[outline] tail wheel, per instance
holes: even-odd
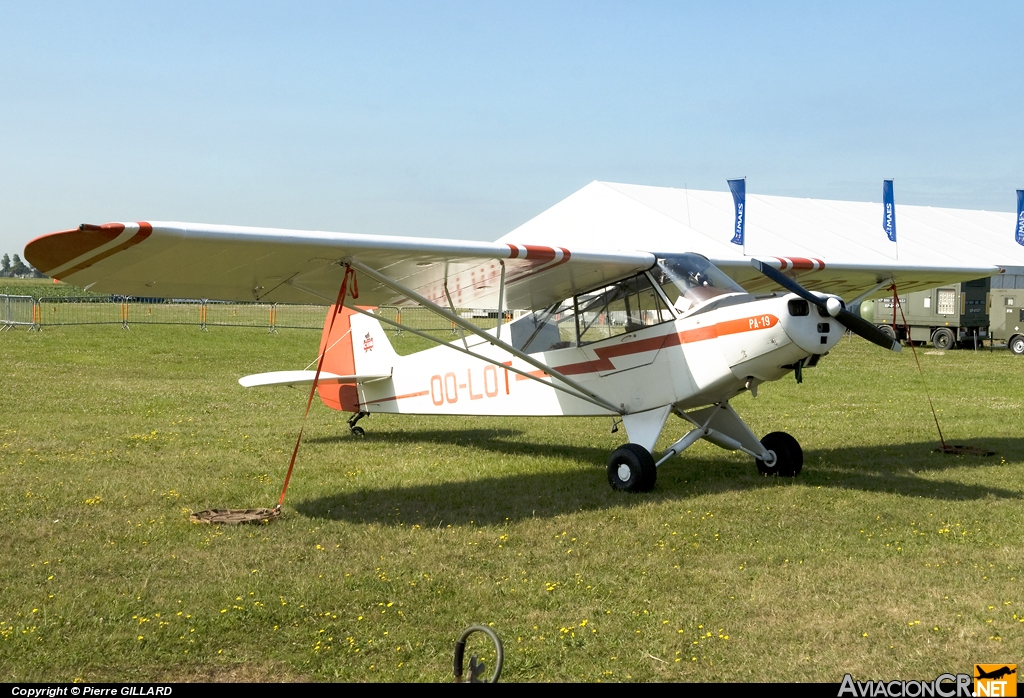
[[[1020,335],[1012,337],[1008,344],[1009,349],[1013,354],[1020,355],[1024,355],[1024,336]]]
[[[613,489],[634,493],[650,491],[654,488],[657,474],[657,468],[650,452],[645,448],[637,444],[629,443],[615,450],[609,457],[607,469],[609,483]]]
[[[802,471],[803,457],[802,449],[796,439],[787,433],[783,432],[771,432],[761,440],[762,445],[768,450],[774,453],[775,461],[770,467],[763,459],[755,459],[758,470],[762,475],[773,475],[785,477],[794,477]]]
[[[932,336],[932,343],[935,348],[942,350],[951,349],[955,343],[955,337],[952,331],[947,328],[938,328]]]

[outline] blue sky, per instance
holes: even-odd
[[[748,176],[748,192],[878,201],[883,177],[896,178],[896,202],[1013,211],[1015,188],[1024,188],[1024,41],[1024,3],[497,3],[176,3],[0,3],[0,252],[20,252],[26,241],[47,231],[117,220],[179,220],[372,233],[495,239],[595,179],[725,191],[727,177]]]

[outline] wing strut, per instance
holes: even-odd
[[[885,286],[890,286],[895,283],[893,277],[887,277],[887,278],[879,282],[874,286],[861,294],[852,300],[847,305],[848,307],[852,307],[863,301],[872,294]]]
[[[446,277],[443,284],[443,290],[452,314],[455,314],[455,308],[448,289],[447,281],[447,277]],[[460,326],[459,333],[465,348],[468,349],[468,343],[464,332]]]
[[[593,393],[577,383],[529,355],[517,349],[494,336],[484,332],[473,324],[427,299],[397,282],[356,260],[349,260],[347,263],[381,284],[420,304],[493,345],[524,361],[572,388],[574,392],[568,391],[553,383],[541,382],[605,408],[617,414],[625,414],[624,409]],[[484,357],[465,351],[479,358],[484,359]],[[453,348],[459,349],[457,346],[449,344]],[[529,376],[537,380],[541,380],[534,376]]]
[[[498,295],[498,323],[496,327],[496,338],[500,340],[501,338],[501,329],[504,323],[504,302],[505,280],[505,267],[504,260],[499,260],[500,268],[499,297]]]

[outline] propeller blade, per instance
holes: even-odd
[[[795,294],[824,311],[846,327],[863,338],[884,348],[896,352],[901,351],[901,345],[895,340],[886,335],[873,324],[844,308],[839,309],[838,312],[830,312],[828,301],[812,293],[778,270],[756,259],[751,260],[754,268],[787,290]]]
[[[898,341],[893,339],[880,330],[877,326],[844,308],[836,315],[836,320],[855,333],[867,340],[881,347],[896,352],[900,352],[902,347]]]

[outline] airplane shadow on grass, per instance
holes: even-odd
[[[505,455],[564,459],[567,467],[556,471],[534,472],[421,485],[344,492],[296,503],[296,510],[309,517],[391,525],[494,524],[534,517],[546,518],[573,512],[683,499],[704,494],[798,484],[953,501],[1024,498],[1021,491],[922,477],[918,474],[957,468],[988,468],[1002,464],[1000,456],[1012,462],[1024,461],[1024,439],[994,438],[959,440],[957,444],[997,451],[996,456],[954,456],[935,452],[936,442],[804,450],[804,471],[795,479],[759,476],[752,459],[723,451],[721,456],[675,457],[659,469],[657,487],[650,493],[633,495],[611,490],[603,472],[609,451],[603,447],[537,443],[521,440],[524,432],[511,429],[470,430],[431,430],[377,433],[367,438],[404,447],[422,443],[451,444],[453,448],[477,449]],[[311,443],[351,442],[351,436],[311,439]]]

